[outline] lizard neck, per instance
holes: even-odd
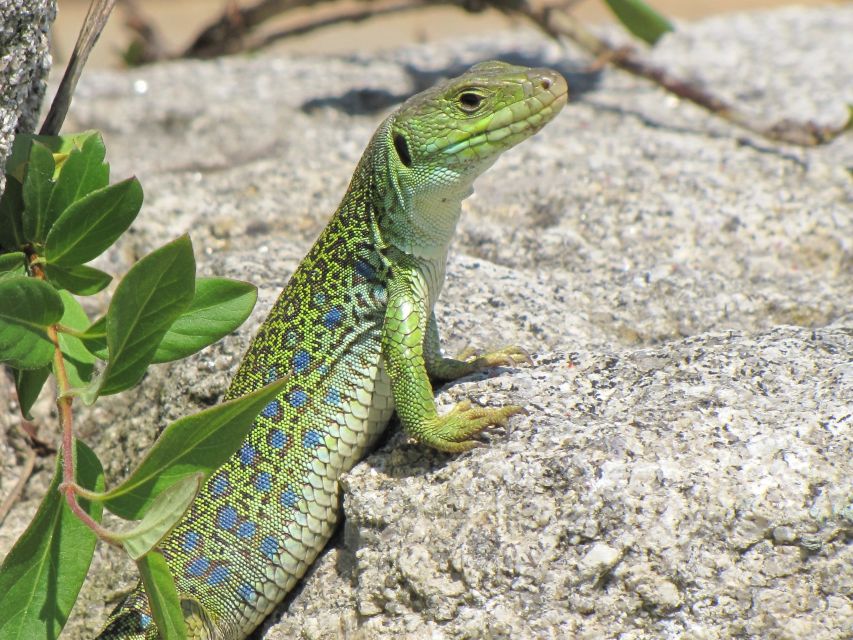
[[[374,157],[372,162],[377,184],[382,185],[381,202],[380,230],[384,241],[412,257],[431,262],[440,261],[443,265],[460,216],[462,201],[473,193],[473,176],[469,179],[448,168],[442,171],[400,171],[398,163],[391,162],[390,154],[394,153],[390,135],[392,119],[388,118],[378,130],[368,151]],[[435,179],[437,173],[441,175],[441,179]]]

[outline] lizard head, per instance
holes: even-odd
[[[559,73],[550,69],[516,66],[497,61],[479,63],[459,77],[443,82],[407,100],[391,118],[389,157],[396,171],[413,189],[451,182],[467,183],[465,187],[490,166],[500,154],[536,133],[556,115],[567,102],[567,83]]]
[[[376,175],[375,183],[382,185],[383,209],[387,214],[381,223],[385,240],[409,254],[437,257],[446,253],[461,210],[461,201],[471,193],[474,180],[492,164],[500,154],[536,133],[566,105],[568,91],[565,79],[558,72],[544,68],[530,68],[491,61],[476,65],[459,77],[445,81],[409,99],[379,127],[366,161]]]

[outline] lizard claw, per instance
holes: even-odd
[[[523,407],[516,405],[509,405],[497,408],[474,406],[469,399],[458,402],[445,416],[436,417],[431,425],[421,434],[416,435],[419,440],[439,450],[453,453],[466,451],[476,447],[483,446],[483,443],[471,438],[489,427],[496,426],[505,427],[510,417],[514,415],[528,413]]]

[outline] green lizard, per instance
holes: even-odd
[[[239,451],[209,477],[190,509],[160,546],[176,581],[191,638],[240,639],[249,634],[290,591],[329,540],[338,517],[338,478],[355,464],[384,429],[395,409],[405,430],[422,443],[447,452],[466,451],[477,444],[472,437],[491,425],[502,425],[522,407],[481,408],[464,401],[442,416],[437,413],[431,380],[451,380],[491,366],[523,362],[527,357],[517,346],[461,360],[442,357],[433,307],[443,283],[447,253],[460,213],[462,200],[472,193],[472,183],[503,152],[534,134],[555,116],[567,101],[567,85],[560,73],[547,69],[532,69],[493,61],[476,65],[460,77],[442,83],[409,99],[380,125],[358,165],[339,208],[281,294],[243,358],[226,397],[237,397],[288,374],[288,389],[262,411]],[[100,640],[157,639],[144,591],[139,587],[114,611]]]

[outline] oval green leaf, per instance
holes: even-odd
[[[241,325],[250,314],[257,300],[257,290],[255,286],[246,282],[224,278],[197,278],[196,283],[195,295],[189,307],[172,325],[164,336],[153,358],[154,363],[174,361],[188,356],[219,340]]]
[[[49,263],[44,265],[44,269],[49,281],[53,282],[57,287],[79,295],[92,295],[101,291],[113,280],[111,275],[97,269],[84,265],[61,267]]]
[[[50,363],[53,356],[53,344],[48,338],[45,328],[59,320],[63,313],[63,304],[58,292],[50,285],[45,282],[32,278],[16,276],[0,280],[0,299],[3,303],[0,307],[0,362],[6,362],[17,369],[34,369],[42,367]]]
[[[61,266],[74,266],[88,262],[102,253],[131,225],[142,205],[143,195],[141,186],[136,178],[130,178],[123,181],[94,191],[71,204],[58,218],[47,236],[45,243],[45,258],[47,262]]]
[[[150,506],[158,494],[176,482],[196,473],[202,473],[206,477],[225,462],[237,449],[248,433],[256,417],[284,388],[288,378],[283,378],[242,397],[228,401],[196,414],[179,419],[166,428],[141,463],[123,483],[100,498],[109,510],[125,519],[138,519]]]
[[[23,370],[15,370],[15,377],[16,391],[22,416],[28,420],[33,420],[30,410],[37,399],[51,371],[51,366],[45,366],[37,369]]]
[[[119,541],[133,560],[137,560],[152,550],[169,532],[181,518],[197,494],[204,477],[200,472],[182,479],[160,493],[142,519],[132,528],[126,531],[114,534],[114,538]]]
[[[80,338],[87,350],[93,355],[102,360],[108,360],[108,352],[106,340],[106,315],[99,318],[89,326]]]
[[[75,148],[81,147],[87,139],[93,135],[100,135],[96,130],[89,130],[83,132],[56,136],[46,135],[39,135],[31,133],[18,133],[14,140],[11,153],[6,162],[5,171],[13,175],[22,183],[32,142],[36,141],[42,144],[51,151],[54,157],[68,154]]]
[[[136,562],[149,602],[153,619],[159,633],[159,637],[165,640],[185,640],[187,636],[187,630],[182,611],[181,602],[167,564],[163,556],[158,552],[150,552]]]
[[[92,376],[94,365],[97,358],[86,348],[80,339],[62,331],[58,331],[58,338],[64,361],[67,377],[72,388],[81,388],[88,384]],[[60,321],[60,325],[83,332],[89,325],[89,319],[79,302],[68,291],[60,291],[59,294],[63,302],[65,311]]]
[[[6,557],[0,569],[0,637],[4,640],[30,640],[34,638],[57,639],[69,615],[90,565],[98,537],[74,515],[57,489],[62,476],[60,455],[52,482],[33,520]],[[102,491],[104,482],[101,464],[93,452],[82,442],[76,440],[76,483],[90,490]],[[81,506],[95,521],[101,521],[102,505],[80,499]]]
[[[670,21],[641,0],[604,0],[615,15],[632,34],[649,44],[653,45],[666,33],[675,29]]]
[[[104,162],[105,148],[100,133],[95,132],[75,141],[61,167],[47,207],[46,220],[48,229],[71,204],[96,190],[106,187],[109,183],[109,165]]]
[[[23,211],[24,207],[22,191],[22,185],[18,180],[7,174],[5,191],[0,196],[0,246],[8,250],[17,250],[24,246],[26,242],[23,231]]]
[[[26,275],[25,269],[26,261],[26,255],[22,252],[12,252],[0,255],[0,278],[16,276],[22,276]]]
[[[47,205],[54,186],[53,177],[55,166],[52,152],[40,142],[33,141],[30,149],[29,160],[23,187],[24,212],[23,217],[23,228],[26,239],[33,243],[42,244],[48,231],[46,221]]]
[[[138,383],[149,365],[164,334],[191,302],[194,294],[195,268],[192,246],[188,236],[184,235],[145,256],[131,268],[116,289],[107,314],[107,342],[109,353],[109,363],[101,379],[98,394],[104,395],[117,393]]]

